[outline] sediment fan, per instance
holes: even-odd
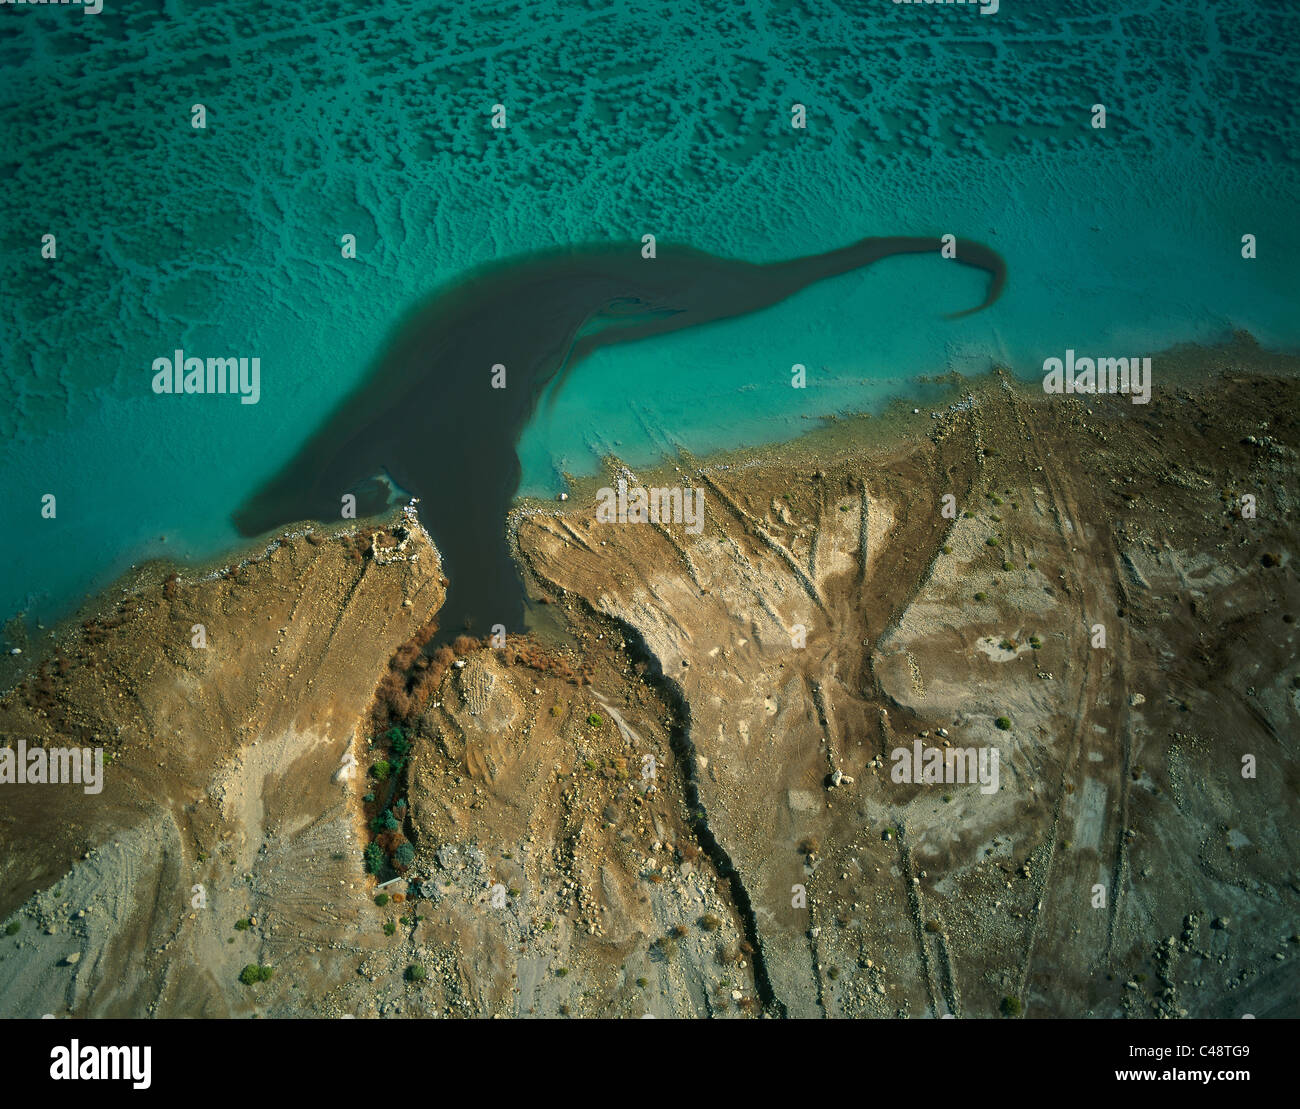
[[[234,516],[241,533],[252,536],[298,519],[339,519],[341,496],[382,471],[423,501],[423,521],[437,543],[455,585],[444,616],[448,629],[491,616],[513,627],[522,622],[523,594],[506,545],[502,524],[519,487],[520,467],[515,447],[548,382],[553,400],[568,371],[600,347],[650,338],[758,311],[779,303],[808,286],[898,255],[930,253],[987,271],[992,279],[984,302],[956,315],[982,310],[997,300],[1006,285],[1007,267],[998,252],[980,242],[933,237],[868,237],[843,248],[778,263],[757,264],[719,257],[683,246],[663,245],[648,259],[637,244],[600,244],[539,253],[488,265],[436,295],[407,319],[370,375],[274,478],[254,494]],[[456,472],[467,461],[473,464],[473,481]]]

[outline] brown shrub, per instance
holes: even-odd
[[[421,646],[412,641],[408,641],[399,647],[391,659],[389,664],[391,669],[397,671],[404,671],[410,669],[421,655]]]
[[[401,832],[392,832],[390,833],[381,833],[375,837],[375,841],[386,853],[391,854],[403,843],[407,842]]]
[[[375,731],[385,731],[394,723],[407,725],[422,712],[433,690],[437,688],[446,669],[455,656],[448,648],[439,648],[432,661],[423,655],[423,649],[436,632],[438,626],[436,620],[430,620],[419,627],[411,637],[397,649],[390,661],[390,669],[376,688],[375,699],[371,712],[371,723]]]

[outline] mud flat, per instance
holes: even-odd
[[[792,444],[629,472],[617,463],[563,503],[521,503],[511,515],[512,547],[547,631],[494,646],[465,638],[435,657],[415,648],[446,593],[436,550],[401,518],[289,540],[229,575],[197,580],[154,567],[23,661],[29,671],[0,701],[4,740],[106,748],[105,792],[92,798],[73,786],[0,786],[0,920],[20,927],[0,940],[0,1009],[5,1015],[800,1016],[1295,1016],[1298,689],[1296,535],[1300,393],[1296,360],[1262,353],[1244,338],[1224,349],[1170,352],[1148,406],[1120,397],[1052,397],[1000,374],[957,382],[944,404],[836,421]],[[363,867],[390,725],[410,748],[400,785],[401,838],[414,856],[382,891]],[[596,490],[621,476],[632,484],[703,489],[705,527],[596,522]],[[895,780],[896,750],[997,751],[997,783]],[[275,968],[269,981],[240,983],[248,964]],[[209,647],[190,647],[194,624],[205,623]]]

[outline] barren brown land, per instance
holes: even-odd
[[[71,785],[0,785],[0,1016],[469,1016],[1298,1016],[1297,739],[1300,690],[1295,621],[1300,380],[1295,359],[1262,353],[1244,337],[1227,348],[1162,355],[1152,399],[1050,396],[998,373],[959,383],[941,407],[840,421],[793,444],[633,473],[617,463],[562,504],[520,504],[509,523],[519,563],[547,621],[532,634],[424,648],[447,590],[436,552],[412,515],[286,535],[220,574],[148,565],[51,637],[6,660],[0,729],[7,746],[104,748],[103,793]],[[704,526],[596,522],[596,487],[623,475],[631,484],[703,489]],[[997,765],[995,781],[896,781],[893,768],[918,744],[946,767]]]

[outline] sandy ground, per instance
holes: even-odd
[[[104,792],[89,797],[77,786],[3,786],[0,914],[20,929],[0,942],[0,1013],[15,1016],[241,1015],[294,1009],[288,974],[251,992],[236,980],[249,962],[308,969],[332,979],[348,973],[343,960],[364,945],[356,915],[368,900],[359,866],[357,807],[351,786],[331,780],[358,730],[393,647],[436,611],[444,594],[436,552],[423,540],[414,548],[420,559],[386,564],[351,558],[348,537],[335,534],[318,543],[299,536],[224,576],[197,574],[168,583],[168,568],[146,567],[124,595],[61,631],[52,659],[0,700],[0,733],[34,743],[104,745]],[[204,624],[207,647],[194,648],[194,625]],[[252,917],[255,925],[237,932],[233,922]]]
[[[377,558],[340,529],[293,537],[223,577],[148,567],[25,656],[0,707],[6,742],[102,745],[111,756],[101,796],[70,787],[0,787],[0,921],[0,1011],[3,1015],[316,1016],[996,1016],[1296,1016],[1297,777],[1296,528],[1299,388],[1294,366],[1243,341],[1218,352],[1175,352],[1150,406],[1115,398],[1053,398],[992,373],[926,412],[842,421],[786,447],[674,462],[630,481],[704,490],[705,529],[595,521],[595,481],[580,485],[565,505],[521,504],[510,520],[519,560],[539,601],[537,634],[497,649],[471,644],[404,724],[412,738],[404,829],[417,858],[382,906],[363,867],[375,691],[399,647],[438,611],[446,586],[428,538],[412,528],[401,558]],[[922,747],[998,754],[998,785],[894,780],[895,751]],[[244,986],[238,974],[249,963],[275,967],[271,980]],[[396,517],[376,543],[391,550],[404,520]],[[190,647],[194,624],[205,624],[208,648]]]
[[[741,458],[675,472],[706,491],[709,525],[695,538],[674,527],[596,524],[591,510],[526,517],[519,542],[539,582],[559,587],[641,635],[688,706],[702,802],[751,899],[775,1007],[794,1015],[994,1015],[1012,998],[1028,1016],[1295,1014],[1295,845],[1286,830],[1296,819],[1295,503],[1297,480],[1296,382],[1248,379],[1235,370],[1208,389],[1165,394],[1143,409],[1117,398],[1049,398],[995,379],[980,384],[975,407],[894,420],[914,430],[866,436],[835,431],[783,451],[783,466]],[[893,782],[891,752],[920,738],[925,745],[998,750],[1001,788],[987,795],[976,785]],[[1240,517],[1241,494],[1256,496],[1257,518]],[[855,782],[830,790],[825,779],[837,769]],[[960,509],[953,520],[941,512],[946,492]]]

